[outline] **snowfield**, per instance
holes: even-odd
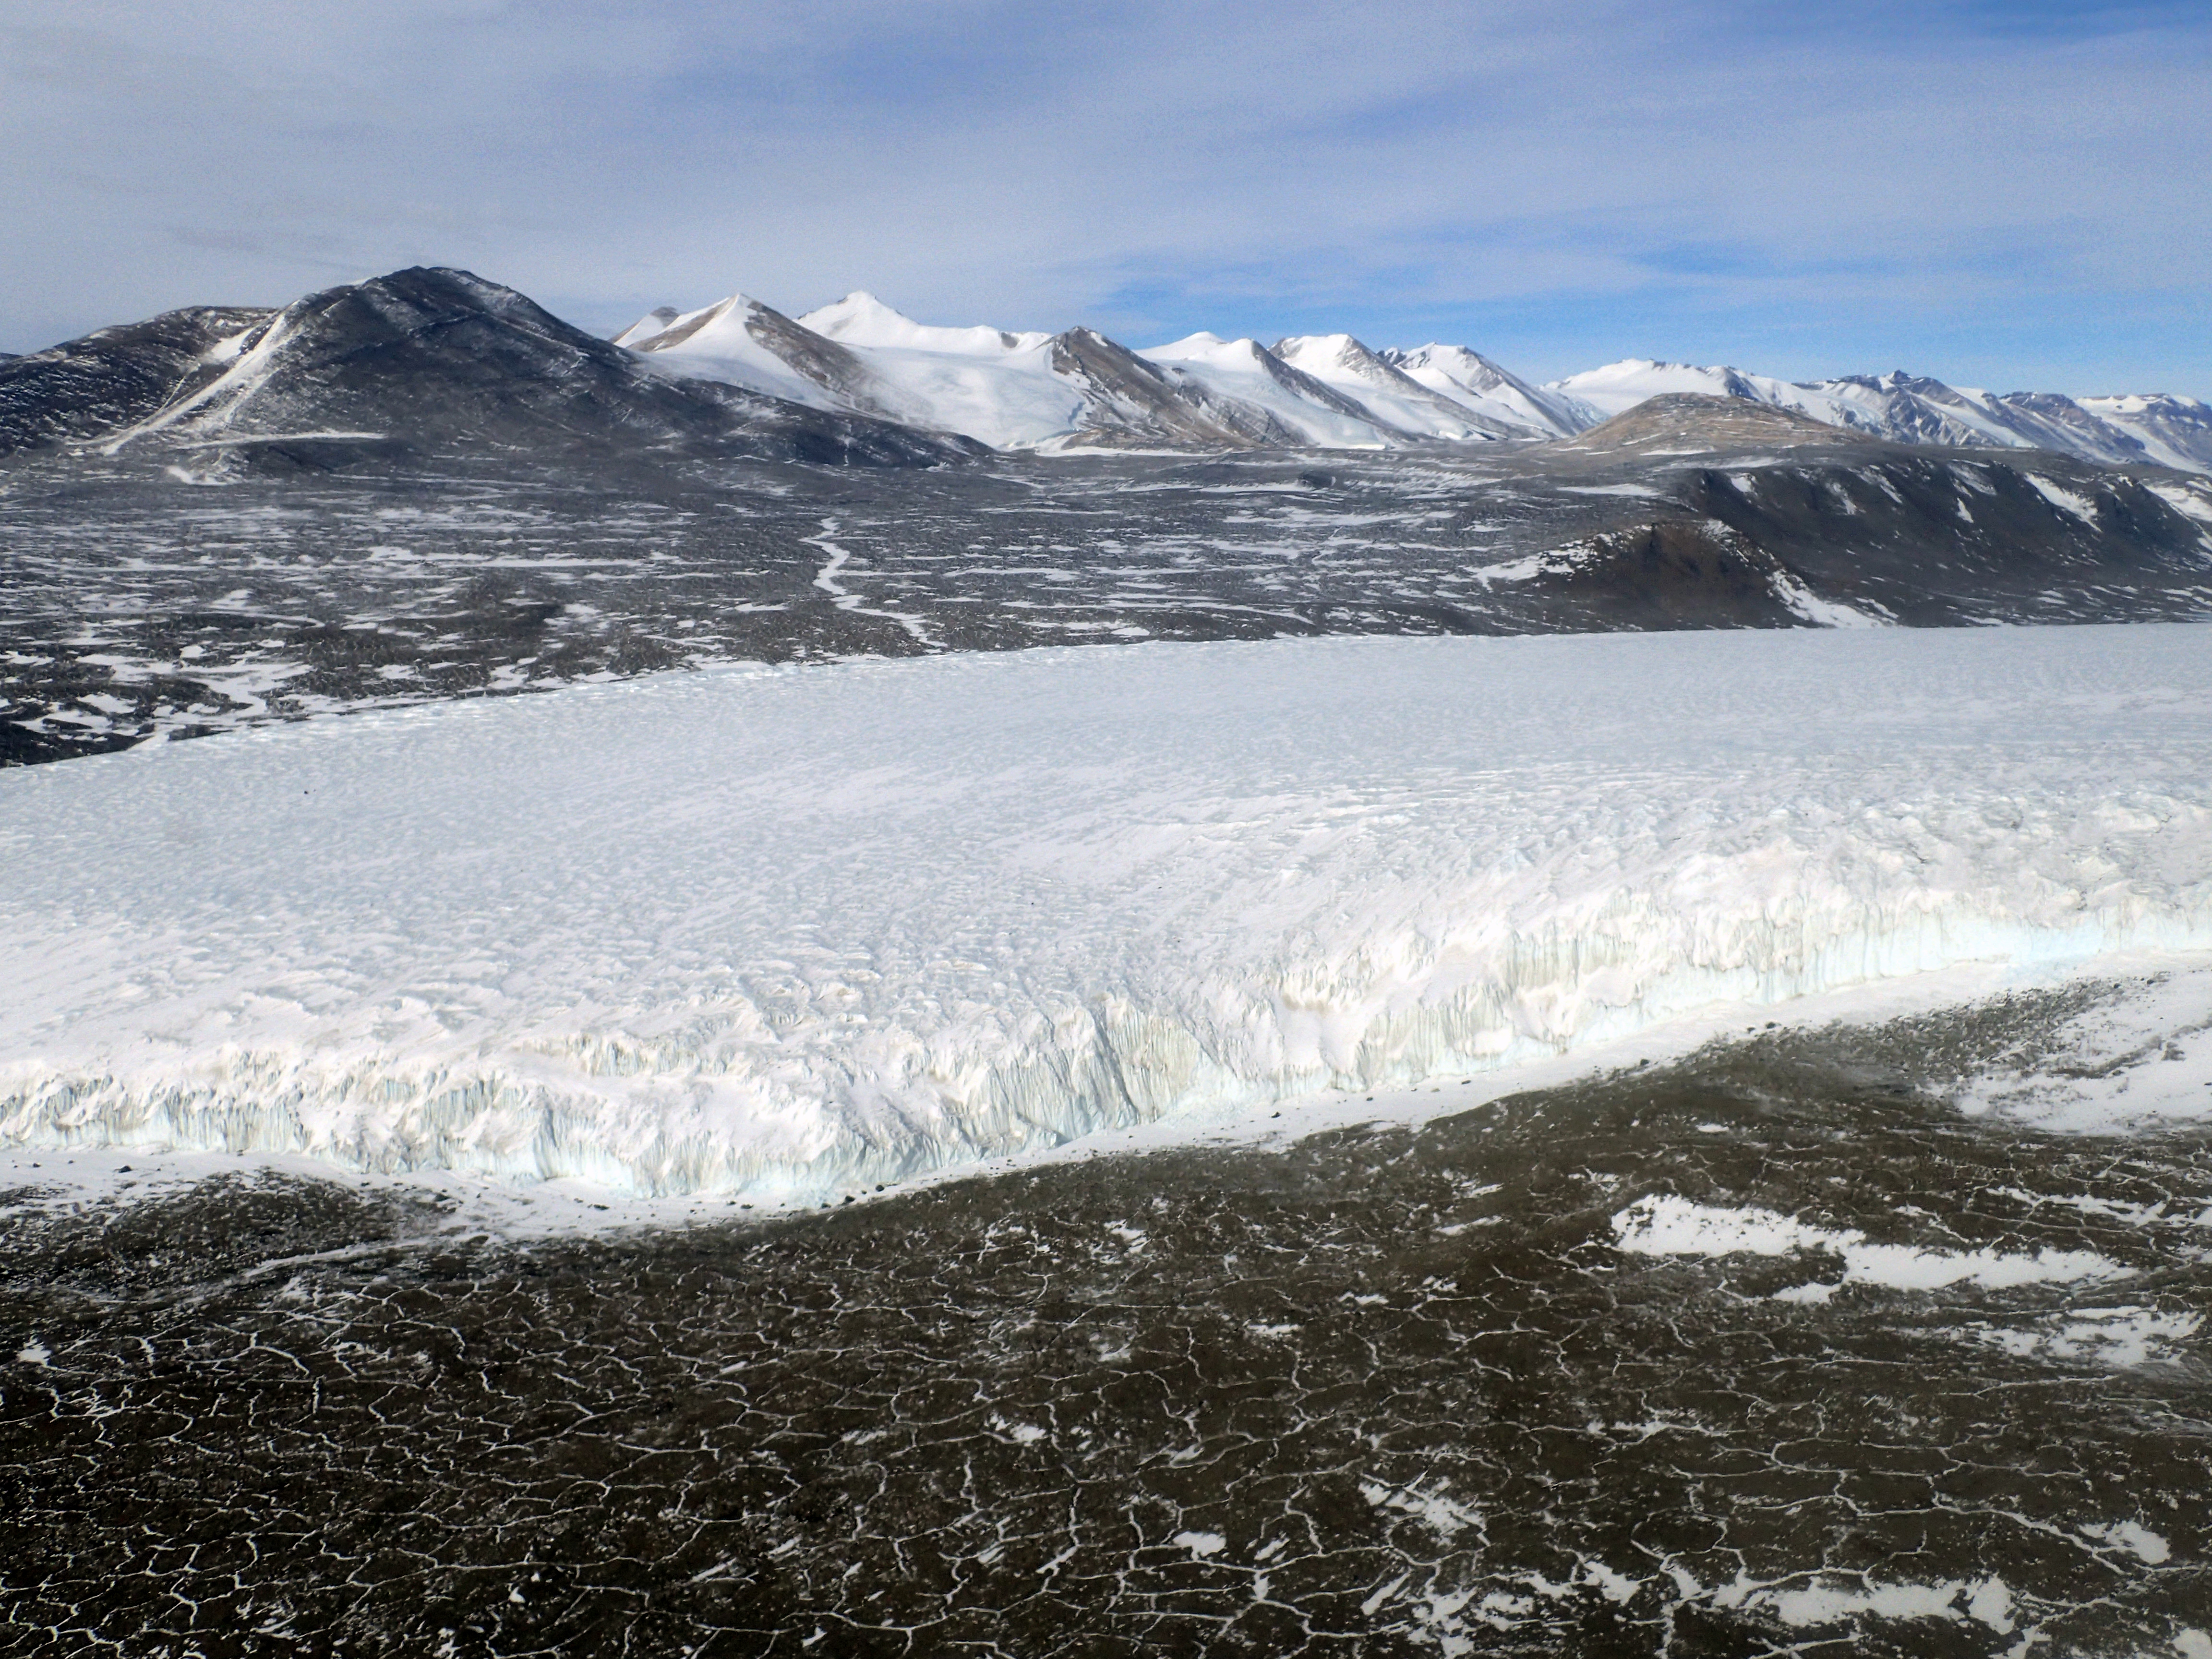
[[[582,1176],[643,1192],[738,1191],[783,1199],[838,1191],[1177,1113],[1410,1083],[1554,1056],[1725,1000],[1765,1002],[1974,961],[2046,969],[2127,950],[2212,951],[2212,628],[2138,627],[1336,640],[1095,648],[667,675],[514,698],[381,711],[0,773],[0,1142],[299,1152],[360,1169]]]

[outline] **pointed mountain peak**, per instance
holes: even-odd
[[[614,337],[614,343],[641,351],[665,351],[711,331],[726,318],[735,318],[740,324],[749,316],[764,312],[768,308],[740,292],[704,307],[682,313],[669,306],[657,308],[641,321]]]
[[[1289,337],[1278,341],[1272,349],[1275,356],[1293,365],[1310,370],[1317,367],[1332,367],[1389,368],[1386,361],[1348,332],[1305,337]]]
[[[681,314],[675,307],[664,305],[652,310],[636,322],[611,337],[615,344],[634,347],[663,331],[676,322]]]

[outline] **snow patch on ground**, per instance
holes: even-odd
[[[2185,1312],[2165,1312],[2131,1305],[2100,1309],[2078,1309],[2028,1328],[1978,1328],[1969,1334],[1975,1339],[2020,1358],[2038,1358],[2124,1369],[2175,1359],[2180,1344],[2197,1334],[2203,1322],[2198,1315]]]
[[[2013,1630],[2010,1594],[2001,1579],[1991,1578],[1972,1585],[1957,1580],[1935,1584],[1865,1580],[1855,1583],[1823,1577],[1801,1586],[1762,1589],[1732,1605],[1723,1597],[1715,1598],[1721,1606],[1737,1605],[1768,1613],[1786,1626],[1801,1629],[1831,1626],[1857,1620],[1939,1620],[1957,1623],[1971,1618],[2002,1634]]]
[[[1785,573],[1777,573],[1772,579],[1772,586],[1784,604],[1803,619],[1821,627],[1859,629],[1893,626],[1891,619],[1815,594],[1799,580]]]
[[[2117,1522],[2087,1525],[2078,1528],[2083,1535],[2104,1546],[2122,1550],[2145,1565],[2154,1566],[2163,1565],[2171,1559],[2171,1548],[2166,1538],[2130,1519]]]
[[[2066,1133],[2094,1133],[2201,1118],[2212,1112],[2212,1011],[2202,976],[2186,974],[2157,978],[2126,999],[2098,1006],[2069,1020],[2054,1036],[2050,1051],[1970,1078],[1954,1097],[1969,1116],[1992,1112],[2039,1129]]]
[[[1358,1486],[1363,1498],[1373,1509],[1405,1515],[1419,1522],[1440,1538],[1449,1540],[1471,1528],[1480,1530],[1482,1517],[1477,1510],[1449,1498],[1440,1484],[1432,1489],[1419,1486],[1399,1487],[1365,1480]]]
[[[1827,1255],[1841,1260],[1841,1283],[1906,1291],[1933,1291],[1965,1282],[1995,1290],[2032,1284],[2113,1280],[2132,1276],[2130,1270],[2094,1251],[2042,1249],[2032,1255],[1989,1249],[1955,1251],[1870,1242],[1860,1229],[1826,1229],[1761,1207],[1712,1207],[1668,1194],[1641,1200],[1612,1217],[1615,1246],[1628,1255],[1718,1257],[1742,1255],[1771,1257],[1799,1253]]]
[[[2035,474],[2025,472],[2021,476],[2048,501],[2093,527],[2098,523],[2094,501]]]

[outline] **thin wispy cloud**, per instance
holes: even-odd
[[[20,0],[0,23],[0,206],[12,228],[0,257],[0,343],[19,350],[104,322],[199,300],[267,301],[413,261],[467,264],[603,328],[655,303],[696,304],[738,288],[796,311],[861,285],[931,320],[1051,327],[1086,320],[1141,343],[1199,327],[1260,334],[1343,326],[1382,343],[1460,338],[1546,375],[1629,353],[1724,360],[1799,375],[1904,366],[1999,386],[2212,392],[2211,21],[2197,5],[1619,4],[1105,4],[1061,14],[992,1],[534,7],[461,0],[287,5],[218,0],[193,12]]]

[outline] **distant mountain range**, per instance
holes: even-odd
[[[1134,352],[1086,328],[1055,335],[921,325],[863,291],[793,319],[740,294],[689,313],[663,307],[616,337],[675,374],[719,380],[811,404],[957,434],[1001,449],[1274,446],[1356,448],[1571,437],[1657,395],[1689,392],[1744,398],[1895,441],[1948,447],[2046,448],[2106,465],[2145,463],[2212,473],[2212,406],[2169,395],[2074,398],[2054,393],[1992,394],[1900,373],[1802,384],[1738,371],[1632,358],[1539,387],[1463,345],[1375,350],[1347,334],[1224,341],[1208,332]]]
[[[517,292],[461,271],[416,269],[311,295],[280,310],[195,307],[0,362],[0,453],[58,444],[327,453],[381,445],[418,450],[473,444],[522,449],[592,446],[881,465],[933,465],[991,450],[1212,452],[1260,448],[1376,450],[1569,439],[1656,397],[1687,392],[1745,400],[1892,442],[1970,448],[2042,448],[2103,465],[2148,464],[2212,475],[2212,407],[2185,397],[1990,393],[1899,373],[1800,384],[1736,370],[1630,359],[1540,386],[1459,344],[1375,350],[1346,334],[1226,341],[1207,332],[1134,351],[1087,327],[1053,334],[921,325],[863,292],[793,319],[740,294],[692,311],[657,309],[607,343],[563,323]]]
[[[654,453],[889,465],[931,465],[979,452],[972,442],[902,424],[805,406],[716,377],[681,380],[653,372],[638,356],[557,319],[516,291],[461,271],[418,268],[312,294],[281,309],[197,307],[99,331],[38,353],[0,361],[0,453],[71,444],[107,453],[228,454],[254,462],[325,467],[365,455],[484,450],[544,454],[586,448],[600,458]]]
[[[2000,396],[1903,373],[1795,383],[1721,367],[1700,368],[1635,358],[1569,377],[1547,389],[1609,417],[1662,393],[1701,393],[1747,399],[1802,414],[1826,423],[1905,443],[1965,447],[2044,448],[2104,465],[2148,463],[2200,472],[2212,471],[2212,409],[2197,400],[2164,394],[2077,398],[2052,393],[2014,392]]]
[[[1465,347],[1428,346],[1412,352],[1374,352],[1346,334],[1285,339],[1272,346],[1201,332],[1164,345],[1133,351],[1088,328],[1053,334],[921,325],[863,292],[793,319],[740,294],[693,312],[659,309],[615,337],[672,376],[718,380],[830,410],[854,412],[969,437],[999,449],[1322,447],[1360,449],[1571,436],[1602,418],[1589,404],[1531,385]]]

